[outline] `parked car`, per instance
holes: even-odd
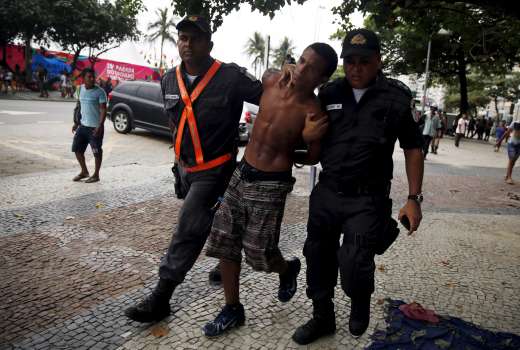
[[[107,114],[117,132],[125,134],[136,128],[140,128],[145,129],[163,134],[170,135],[170,130],[168,122],[168,118],[163,108],[163,101],[160,84],[155,82],[135,81],[126,81],[117,85],[108,97],[108,107]]]
[[[120,133],[125,134],[136,128],[140,128],[166,135],[171,135],[168,118],[163,108],[163,99],[160,84],[156,82],[136,81],[126,81],[118,84],[108,96],[108,103],[107,116],[112,122],[115,130]],[[245,120],[239,124],[238,141],[247,142],[249,138],[247,126]]]

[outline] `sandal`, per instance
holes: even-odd
[[[86,173],[81,173],[79,174],[72,179],[74,180],[72,181],[77,182],[85,178],[88,178],[89,176],[89,174],[88,173],[84,174]]]
[[[86,183],[92,183],[100,181],[100,180],[99,176],[92,176],[88,178],[85,182]]]

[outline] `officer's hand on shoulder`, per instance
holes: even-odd
[[[400,222],[405,215],[408,219],[410,227],[408,234],[410,235],[417,230],[419,226],[422,219],[422,211],[419,203],[415,200],[409,199],[405,205],[400,209],[398,218],[399,218]]]
[[[326,114],[319,111],[309,111],[306,115],[305,123],[304,128],[302,132],[302,137],[305,143],[309,144],[322,138],[325,134],[327,130],[328,126],[328,120]]]

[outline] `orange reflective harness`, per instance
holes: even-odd
[[[221,63],[216,59],[210,68],[199,83],[197,85],[190,95],[188,93],[182,77],[180,66],[177,66],[176,71],[177,80],[183,102],[184,102],[185,106],[180,119],[175,144],[175,151],[176,159],[180,161],[180,152],[184,128],[187,121],[194,148],[195,156],[197,165],[190,167],[185,167],[186,172],[196,172],[210,169],[218,166],[228,161],[232,158],[232,154],[229,153],[204,163],[204,159],[192,103],[197,99],[204,89],[220,68]]]

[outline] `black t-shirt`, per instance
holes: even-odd
[[[205,163],[225,154],[235,151],[238,132],[238,126],[244,101],[258,105],[263,91],[261,82],[251,75],[247,73],[246,69],[234,64],[223,63],[217,72],[193,104],[193,108]],[[166,73],[161,82],[165,110],[174,127],[177,128],[185,105],[182,99],[177,81],[175,68]],[[192,139],[187,122],[183,131],[183,137],[181,147],[181,160],[191,166],[196,165]],[[189,94],[203,78],[204,74],[197,77],[191,85],[184,72],[182,76]],[[174,138],[175,140],[177,130],[175,130]]]
[[[382,183],[392,179],[393,167],[392,156],[395,142],[398,138],[402,149],[421,148],[423,140],[417,124],[414,120],[411,107],[412,96],[408,88],[401,82],[379,75],[374,84],[370,86],[357,103],[351,87],[346,79],[339,79],[325,86],[320,90],[319,97],[323,109],[327,112],[329,119],[329,128],[321,143],[321,152],[320,159],[324,174],[342,183],[359,184]]]

